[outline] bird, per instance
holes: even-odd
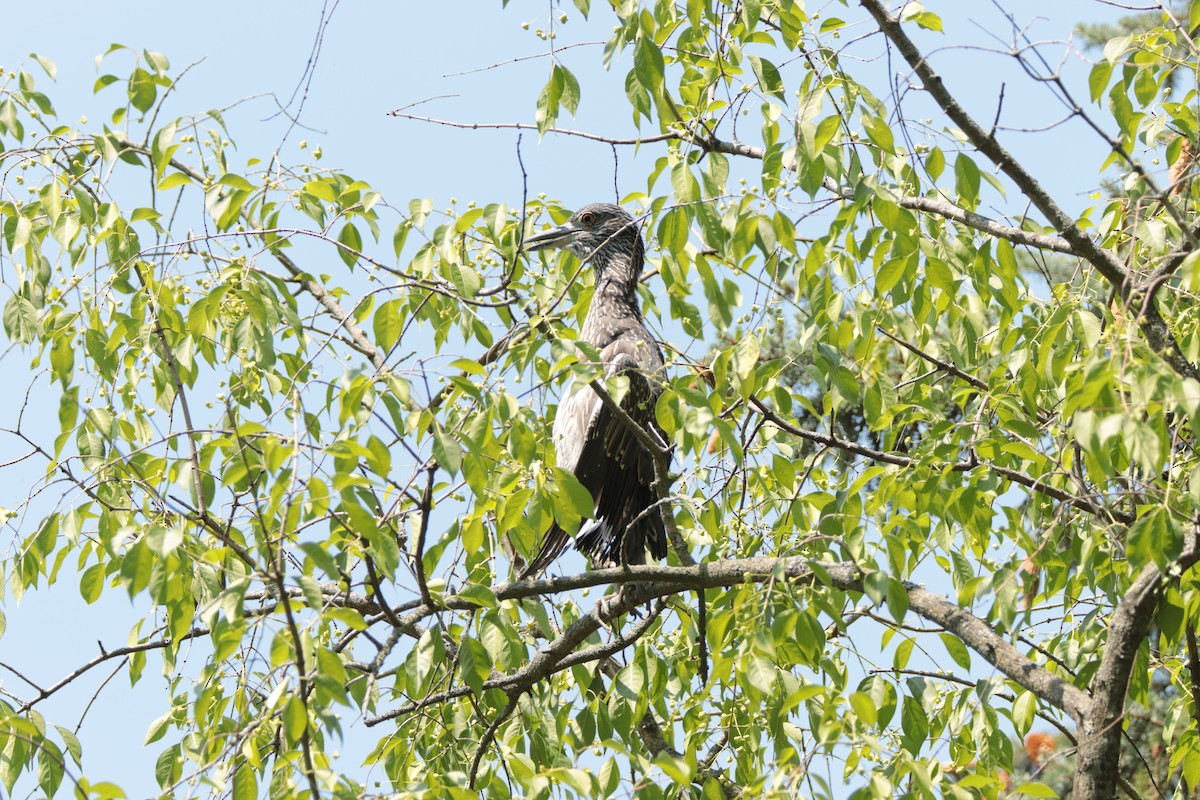
[[[590,493],[594,502],[594,518],[585,521],[575,538],[576,547],[595,565],[644,564],[647,549],[657,561],[666,557],[667,536],[654,485],[654,456],[625,422],[608,409],[589,383],[570,384],[559,404],[552,428],[558,467],[572,473]],[[528,252],[552,249],[567,249],[589,265],[596,275],[594,293],[578,339],[597,348],[605,377],[625,376],[629,389],[619,400],[620,408],[661,442],[667,441],[655,418],[655,404],[663,389],[664,361],[658,342],[644,324],[636,290],[644,265],[644,245],[634,217],[618,205],[597,202],[580,208],[562,225],[526,238],[523,249]],[[543,536],[540,549],[521,575],[522,580],[540,573],[566,548],[570,535],[555,520]]]

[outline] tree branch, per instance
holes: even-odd
[[[358,350],[368,357],[377,370],[382,370],[386,364],[383,355],[353,318],[322,285],[308,277],[289,256],[276,248],[272,248],[271,253],[275,258],[310,295],[320,303],[349,335]],[[172,158],[169,162],[172,167],[203,185],[207,178],[206,174]],[[120,135],[115,135],[116,143],[125,148],[149,156],[153,156],[151,150]],[[254,227],[248,211],[243,210],[240,217]]]
[[[1066,238],[1049,234],[1040,234],[1004,224],[946,201],[917,196],[896,194],[889,199],[905,208],[938,215],[1016,244],[1071,255],[1079,255]],[[715,152],[758,160],[763,160],[765,153],[763,148],[734,141],[723,140],[713,135],[677,129],[642,138],[623,138],[606,136],[572,129],[550,128],[544,132],[580,138],[616,146],[639,146],[644,144],[668,141],[680,141],[692,144],[707,152]],[[390,116],[462,129],[488,129],[537,130],[537,126],[525,123],[466,123],[392,111]],[[841,186],[831,178],[826,178],[823,184],[826,189],[844,200],[854,200],[853,188]]]
[[[1118,785],[1122,723],[1130,678],[1138,654],[1157,610],[1164,575],[1154,563],[1144,567],[1110,617],[1109,629],[1099,668],[1091,685],[1092,697],[1082,727],[1076,762],[1074,797],[1079,798],[1101,798],[1114,796]],[[1187,535],[1184,550],[1175,566],[1185,571],[1200,561],[1200,542],[1194,532]]]
[[[435,462],[431,462],[426,468],[427,474],[426,484],[421,497],[421,518],[415,544],[414,563],[415,574],[421,599],[425,604],[430,605],[434,604],[429,591],[425,573],[423,558],[430,517],[433,507],[433,488],[437,466]]]
[[[1032,661],[1000,636],[985,622],[943,596],[934,594],[919,586],[908,585],[909,608],[924,618],[941,625],[982,656],[992,665],[1024,688],[1067,713],[1078,723],[1082,722],[1088,710],[1089,700],[1086,693],[1067,681]]]
[[[1134,517],[1122,511],[1094,503],[1088,499],[1071,494],[1040,479],[1031,477],[1008,467],[971,460],[941,464],[939,467],[957,472],[965,472],[980,467],[988,469],[1012,482],[1038,493],[1080,509],[1098,517],[1103,520],[1132,524]],[[782,417],[752,394],[750,400],[751,406],[773,424],[793,435],[824,446],[834,448],[885,464],[904,467],[914,467],[922,465],[919,460],[892,452],[878,450],[855,442],[803,428],[793,422]]]
[[[1004,224],[946,201],[921,196],[894,194],[888,192],[887,199],[905,208],[937,215],[988,234],[1017,244],[1070,255],[1079,255],[1065,237],[1049,234],[1040,234]],[[854,200],[854,189],[840,185],[830,177],[826,177],[823,184],[826,189],[845,200]]]
[[[860,0],[861,4],[876,21],[881,31],[892,42],[920,79],[925,90],[979,151],[1007,175],[1059,232],[1074,254],[1084,259],[1096,269],[1125,300],[1129,300],[1136,290],[1126,270],[1115,253],[1103,248],[1082,231],[1071,216],[1067,214],[1033,176],[990,134],[971,117],[945,86],[941,79],[905,32],[899,21],[888,13],[880,0]],[[1138,321],[1147,342],[1182,376],[1200,379],[1200,373],[1186,358],[1154,303],[1147,303]]]
[[[988,383],[961,370],[953,363],[939,359],[923,351],[915,345],[908,342],[891,333],[880,325],[876,325],[876,329],[882,334],[919,357],[933,364],[949,374],[959,378],[978,390],[986,393],[989,389]]]
[[[581,642],[621,615],[652,600],[690,590],[732,586],[748,583],[770,583],[783,578],[797,585],[824,584],[842,591],[863,592],[862,573],[855,565],[833,562],[817,562],[804,557],[774,558],[760,557],[705,562],[691,566],[631,565],[595,570],[573,576],[516,581],[495,588],[495,597],[502,601],[605,584],[626,584],[623,591],[602,598],[590,612],[571,624],[516,672],[491,678],[484,686],[522,692],[555,672]],[[1089,706],[1087,696],[1079,689],[1022,654],[981,619],[945,598],[914,585],[906,586],[911,611],[944,627],[1004,674],[1045,701],[1066,712],[1079,722]],[[438,607],[421,604],[401,618],[410,625],[445,608],[478,608],[477,601],[449,594]],[[391,712],[366,720],[370,726],[399,714]]]

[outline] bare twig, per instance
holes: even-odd
[[[1017,227],[1004,224],[946,201],[914,195],[893,194],[889,192],[886,198],[905,208],[938,215],[952,221],[963,224],[987,234],[1010,241],[1015,244],[1071,255],[1078,255],[1070,242],[1062,236],[1036,233]],[[823,183],[824,187],[842,199],[849,200],[854,199],[854,189],[840,185],[828,176]]]
[[[436,462],[426,466],[427,476],[426,484],[421,497],[421,518],[415,544],[414,563],[415,573],[422,601],[428,605],[434,605],[428,587],[423,560],[425,543],[433,504],[432,493],[437,467]]]

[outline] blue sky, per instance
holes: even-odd
[[[303,0],[192,4],[137,1],[117,5],[71,0],[47,5],[9,1],[3,10],[0,65],[11,70],[34,51],[58,62],[57,84],[37,76],[64,121],[99,120],[118,102],[116,86],[95,99],[90,89],[98,74],[94,59],[114,42],[167,53],[175,71],[194,63],[168,109],[175,114],[193,113],[259,95],[226,115],[242,158],[267,154],[279,145],[300,161],[300,141],[323,148],[323,163],[373,183],[390,203],[402,206],[412,197],[432,197],[437,209],[451,200],[520,204],[522,186],[514,131],[461,130],[389,117],[387,111],[421,102],[411,112],[466,122],[533,122],[536,96],[548,73],[547,45],[534,31],[566,12],[558,44],[603,41],[612,25],[605,3],[596,0],[590,23],[572,5],[516,0],[503,9],[499,0],[450,3],[325,3]],[[119,592],[109,592],[99,605],[83,607],[70,580],[47,592],[2,601],[9,627],[0,644],[0,661],[19,665],[37,682],[49,685],[98,651],[96,641],[121,645],[138,613]],[[119,782],[132,798],[154,793],[153,752],[142,753],[141,742],[148,724],[166,709],[153,657],[143,682],[131,696],[123,673],[99,698],[82,730],[91,777]],[[1045,90],[1029,86],[1007,57],[956,48],[934,54],[934,64],[979,117],[992,118],[1002,82],[1005,86],[1004,122],[1014,127],[1039,127],[1064,115]],[[525,133],[521,148],[531,193],[544,192],[570,206],[612,197],[614,155],[607,145]],[[1103,144],[1077,124],[1043,135],[1008,133],[1003,139],[1070,209],[1083,209],[1104,155]],[[603,45],[591,43],[561,52],[560,58],[581,79],[582,99],[579,119],[561,118],[564,126],[616,136],[636,136],[622,89],[628,62],[605,74],[599,67]],[[1036,40],[1066,39],[1075,20],[1114,17],[1111,7],[1083,0],[1023,1],[1003,4]],[[990,1],[927,3],[945,18],[950,38],[988,48],[1009,37],[1004,19]],[[70,727],[111,667],[92,673],[41,709],[51,720]],[[644,171],[661,150],[620,151],[620,193],[644,190]],[[1064,65],[1067,79],[1086,101],[1085,66],[1072,58]],[[23,476],[5,474],[5,484],[15,497],[0,497],[0,505],[12,506],[24,496]],[[880,59],[862,66],[885,93],[890,65]],[[301,126],[290,130],[271,96],[301,113]],[[100,70],[127,73],[131,55],[115,52]],[[834,3],[820,9],[827,15],[856,19],[860,10]],[[25,695],[28,687],[0,670],[2,686]],[[322,21],[326,20],[313,73],[307,71]],[[878,42],[855,48],[865,57],[882,52]],[[934,48],[947,40],[923,33],[921,45]],[[308,91],[301,110],[294,91]],[[541,54],[492,69],[474,70]],[[846,39],[862,31],[851,26]]]

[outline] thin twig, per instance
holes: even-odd
[[[436,463],[431,463],[426,467],[427,479],[421,500],[421,519],[415,544],[414,563],[416,577],[422,601],[428,605],[432,606],[433,602],[428,588],[423,560],[425,543],[433,504],[432,499],[432,491],[437,468]]]

